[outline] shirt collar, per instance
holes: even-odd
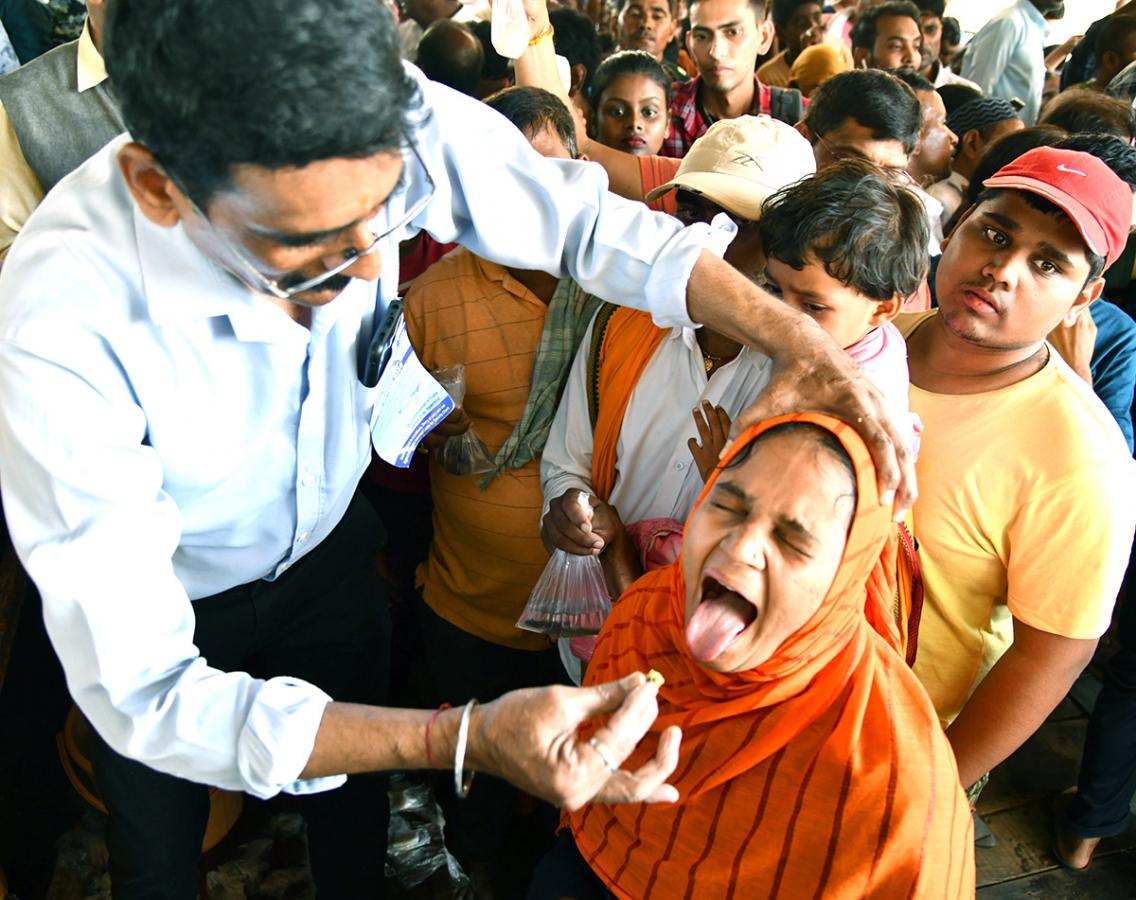
[[[89,17],[84,25],[79,41],[77,52],[77,87],[80,94],[108,79],[104,61],[92,38]]]
[[[240,341],[274,343],[309,339],[311,332],[296,323],[266,297],[255,294],[203,254],[189,239],[181,225],[166,229],[150,221],[135,204],[133,214],[142,286],[151,321],[159,327],[175,327],[203,319],[224,317],[228,319],[235,335]],[[350,285],[344,294],[352,292]]]
[[[1044,31],[1048,31],[1048,24],[1043,15],[1029,0],[1019,0],[1019,6],[1030,20],[1036,25]]]

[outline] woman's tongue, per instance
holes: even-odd
[[[757,611],[753,605],[736,593],[709,579],[703,591],[703,597],[687,625],[685,634],[688,646],[696,658],[702,661],[711,661],[723,652],[726,648],[756,617]]]

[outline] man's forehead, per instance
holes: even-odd
[[[922,32],[919,24],[906,15],[888,15],[880,17],[877,21],[877,36],[881,37],[888,36],[900,36],[905,35],[920,36]]]
[[[737,21],[750,22],[756,22],[756,15],[754,9],[749,0],[704,0],[692,4],[690,11],[691,26],[710,27],[716,27],[721,23]]]
[[[655,12],[660,11],[669,15],[670,11],[669,3],[664,0],[629,0],[626,8],[629,10],[634,9],[640,11],[645,11]]]

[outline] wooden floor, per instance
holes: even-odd
[[[1100,844],[1089,870],[1073,873],[1060,867],[1050,851],[1054,799],[1075,782],[1088,717],[1100,685],[1093,675],[1084,675],[1039,732],[1004,764],[994,772],[977,808],[999,842],[992,849],[975,848],[980,900],[1008,898],[1044,898],[1048,900],[1136,900],[1136,828],[1115,839]]]

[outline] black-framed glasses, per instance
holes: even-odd
[[[343,252],[344,259],[320,274],[295,285],[284,287],[275,279],[264,274],[245,253],[214,224],[189,195],[175,176],[166,171],[167,176],[171,179],[209,230],[211,236],[224,251],[225,258],[232,273],[252,289],[282,300],[291,300],[298,295],[308,292],[338,275],[362,258],[378,251],[387,237],[405,227],[425,209],[435,193],[435,183],[413,141],[407,137],[406,143],[426,177],[428,191],[407,210],[399,221],[378,233],[372,231],[372,237],[365,248],[349,248]]]

